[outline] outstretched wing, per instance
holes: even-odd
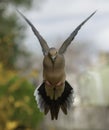
[[[59,51],[60,54],[63,54],[65,52],[67,48],[71,43],[77,34],[78,32],[85,23],[96,13],[96,11],[94,12],[87,18],[78,26],[77,27],[70,35],[64,42],[60,48]]]
[[[46,41],[44,39],[39,33],[38,31],[34,26],[22,13],[17,10],[17,11],[26,21],[30,26],[35,35],[38,39],[42,48],[43,53],[44,55],[48,52],[49,48]]]

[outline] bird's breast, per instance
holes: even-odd
[[[65,64],[64,57],[62,56],[58,56],[55,61],[56,62],[52,62],[50,58],[47,56],[44,57],[43,66],[43,74],[44,80],[45,80],[49,81],[53,83],[58,82],[62,80],[65,80]]]

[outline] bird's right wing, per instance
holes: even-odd
[[[46,41],[44,39],[39,33],[38,31],[34,26],[22,13],[17,10],[17,11],[26,21],[30,26],[35,35],[38,39],[42,48],[43,53],[44,55],[48,52],[49,48]]]

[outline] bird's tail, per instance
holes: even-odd
[[[37,88],[36,89],[34,93],[34,95],[36,99],[38,106],[40,110],[40,111],[45,113],[45,116],[50,110],[51,115],[51,119],[53,120],[56,119],[57,121],[58,117],[58,114],[61,107],[61,111],[62,110],[64,114],[67,114],[67,110],[71,107],[72,104],[74,99],[73,96],[73,89],[67,81],[65,81],[65,87],[63,92],[61,96],[62,97],[60,97],[56,100],[51,100],[46,94],[45,88],[45,84],[44,82]]]

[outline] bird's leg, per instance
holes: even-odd
[[[45,80],[45,88],[47,96],[49,96],[51,100],[56,100],[60,97],[64,90],[64,82],[60,81],[57,83],[53,84],[51,83],[47,80]]]
[[[48,86],[52,86],[52,84],[48,81],[46,79],[45,84]]]
[[[63,81],[60,81],[56,83],[55,86],[55,91],[54,89],[55,95],[55,100],[56,100],[60,97],[61,97],[62,94],[64,90],[65,84]]]
[[[56,84],[56,87],[63,86],[64,82],[60,81]]]

